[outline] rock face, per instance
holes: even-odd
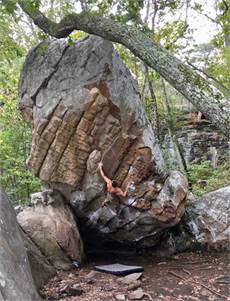
[[[42,253],[29,237],[23,232],[22,232],[24,243],[29,261],[30,266],[33,278],[37,289],[39,289],[45,282],[56,274],[56,270],[55,269]]]
[[[83,218],[86,226],[96,229],[101,233],[112,239],[128,243],[137,243],[151,246],[157,242],[156,237],[162,230],[178,223],[184,211],[187,189],[187,180],[178,172],[166,173],[160,149],[148,122],[141,102],[137,84],[116,53],[111,42],[96,37],[90,36],[70,46],[63,40],[53,40],[44,42],[30,51],[25,62],[20,81],[20,107],[22,115],[33,129],[32,150],[27,162],[29,169],[49,187],[56,188],[70,201],[78,218]],[[121,188],[125,189],[128,182],[133,181],[127,198],[122,198],[112,195],[111,200],[106,206],[102,205],[107,197],[105,185],[98,172],[97,167],[102,160],[105,173],[109,178],[117,180]]]
[[[217,130],[210,124],[206,122],[190,125],[184,126],[181,131],[177,131],[176,135],[183,154],[183,156],[187,164],[187,165],[192,162],[197,163],[207,160],[211,161],[213,167],[216,168],[217,164],[223,163],[228,156],[229,148],[229,143],[228,139]]]
[[[4,193],[0,190],[0,263],[0,300],[17,300],[21,301],[28,300],[28,301],[41,300],[34,285],[28,259],[21,234],[21,231],[17,223],[15,212],[12,206]]]
[[[222,134],[211,124],[206,120],[202,120],[196,123],[188,120],[184,114],[185,121],[181,120],[178,120],[178,127],[175,128],[175,136],[178,142],[181,153],[187,166],[192,163],[198,163],[209,160],[214,168],[223,163],[226,162],[226,158],[228,158],[229,150],[229,142],[227,138]],[[181,162],[175,162],[179,160],[177,160],[174,149],[171,144],[170,138],[167,133],[164,137],[163,147],[169,152],[171,160],[178,165]]]
[[[190,209],[189,214],[192,218],[188,225],[196,240],[199,243],[204,247],[209,247],[214,249],[223,250],[229,249],[230,245],[230,224],[229,220],[230,202],[230,186],[214,191],[209,193],[204,196],[198,200],[194,202],[194,207]]]
[[[29,207],[18,214],[17,219],[24,231],[39,248],[46,257],[48,261],[52,263],[55,268],[60,269],[69,269],[73,267],[71,261],[76,261],[80,263],[83,259],[83,246],[77,226],[72,213],[67,204],[65,204],[60,194],[51,190],[45,190],[45,192],[33,194],[32,197],[33,207]],[[33,252],[34,255],[37,255],[35,259],[40,255]]]
[[[229,241],[230,233],[229,213],[230,201],[230,186],[211,192],[198,199],[197,200],[191,192],[187,198],[188,205],[184,214],[179,224],[164,233],[164,237],[157,246],[154,247],[149,250],[150,254],[161,257],[170,256],[177,253],[183,252],[187,250],[204,250],[225,251],[229,251],[230,247],[230,239]]]

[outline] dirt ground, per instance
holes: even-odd
[[[198,252],[194,253],[190,252],[181,254],[168,258],[159,258],[140,256],[132,256],[104,254],[88,259],[84,266],[80,268],[76,268],[68,272],[60,272],[46,284],[44,286],[41,291],[42,296],[47,300],[84,301],[112,301],[118,300],[122,301],[135,300],[159,300],[172,301],[177,300],[181,301],[186,300],[197,301],[220,300],[230,300],[229,296],[230,282],[229,254],[206,254]],[[121,283],[122,277],[104,273],[94,272],[94,266],[101,264],[111,264],[118,263],[133,265],[140,265],[144,267],[144,271],[139,280],[132,281],[128,284]],[[70,295],[75,294],[75,296]]]

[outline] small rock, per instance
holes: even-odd
[[[143,292],[142,288],[140,288],[136,290],[129,294],[128,297],[130,300],[139,300],[144,296],[144,292]]]
[[[157,265],[164,265],[168,263],[166,262],[161,262],[157,263]]]
[[[60,295],[62,295],[66,293],[66,289],[67,290],[69,285],[67,284],[68,285],[61,286],[59,289]]]
[[[114,286],[112,285],[107,285],[101,288],[105,291],[113,291],[114,290]]]
[[[204,297],[208,296],[209,294],[209,293],[206,289],[202,289],[200,292],[200,294]]]
[[[80,288],[78,284],[74,284],[72,285],[68,284],[64,286],[60,291],[62,295],[73,296],[79,296],[84,292],[83,289]]]
[[[85,274],[85,279],[91,279],[95,278],[95,277],[98,273],[96,271],[93,271],[89,272],[86,276]]]
[[[86,283],[89,284],[94,284],[95,282],[95,280],[91,279],[86,279]]]
[[[197,182],[197,184],[198,184],[200,188],[205,188],[203,187],[207,186],[208,182],[207,180],[200,180],[200,178]]]
[[[124,277],[118,278],[118,281],[125,284],[130,284],[135,281],[139,279],[142,275],[144,273],[140,272],[142,273],[135,273],[128,275]]]
[[[16,214],[17,215],[28,207],[28,205],[18,205],[14,207]]]
[[[72,264],[74,267],[79,268],[80,268],[80,262],[76,261],[73,261]]]
[[[138,280],[134,281],[134,282],[129,284],[128,286],[128,290],[134,290],[140,287],[141,285],[142,284],[140,280]]]
[[[119,301],[125,301],[125,295],[121,294],[119,294],[115,296],[115,299]]]
[[[154,301],[153,300],[150,294],[148,293],[143,294],[146,296],[144,297],[147,297],[150,301]],[[145,299],[144,298],[144,300],[145,300]]]

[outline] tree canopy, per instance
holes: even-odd
[[[120,22],[106,16],[89,11],[87,6],[81,13],[67,12],[60,21],[56,22],[42,13],[39,8],[41,1],[23,0],[18,1],[3,1],[7,4],[11,4],[12,8],[18,3],[22,9],[33,21],[38,27],[42,29],[45,33],[57,38],[63,38],[68,36],[75,30],[81,30],[88,33],[97,35],[114,42],[119,43],[130,49],[132,53],[146,63],[147,65],[155,70],[192,103],[215,125],[227,136],[229,136],[230,130],[230,104],[219,90],[185,64],[153,40],[144,27],[139,24],[133,25],[127,24],[134,18],[138,18],[138,11],[143,5],[143,1],[133,1],[134,5],[132,6],[130,1],[115,1],[119,8],[126,3],[131,11],[130,17],[126,23],[125,15]],[[83,9],[86,3],[90,4],[94,1],[81,1]],[[108,4],[113,5],[114,1],[108,1]],[[171,4],[177,1],[169,1]],[[106,12],[106,5],[103,7]],[[107,2],[100,2],[105,4]]]

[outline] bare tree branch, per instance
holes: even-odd
[[[146,15],[144,19],[144,23],[145,25],[148,21],[150,8],[150,0],[147,0],[146,11]]]
[[[207,73],[205,71],[191,63],[189,60],[186,60],[188,64],[189,65],[194,69],[199,72],[200,72],[206,76],[208,78],[212,79],[214,81],[225,90],[229,93],[230,93],[230,89],[222,84],[221,82],[214,77]]]

